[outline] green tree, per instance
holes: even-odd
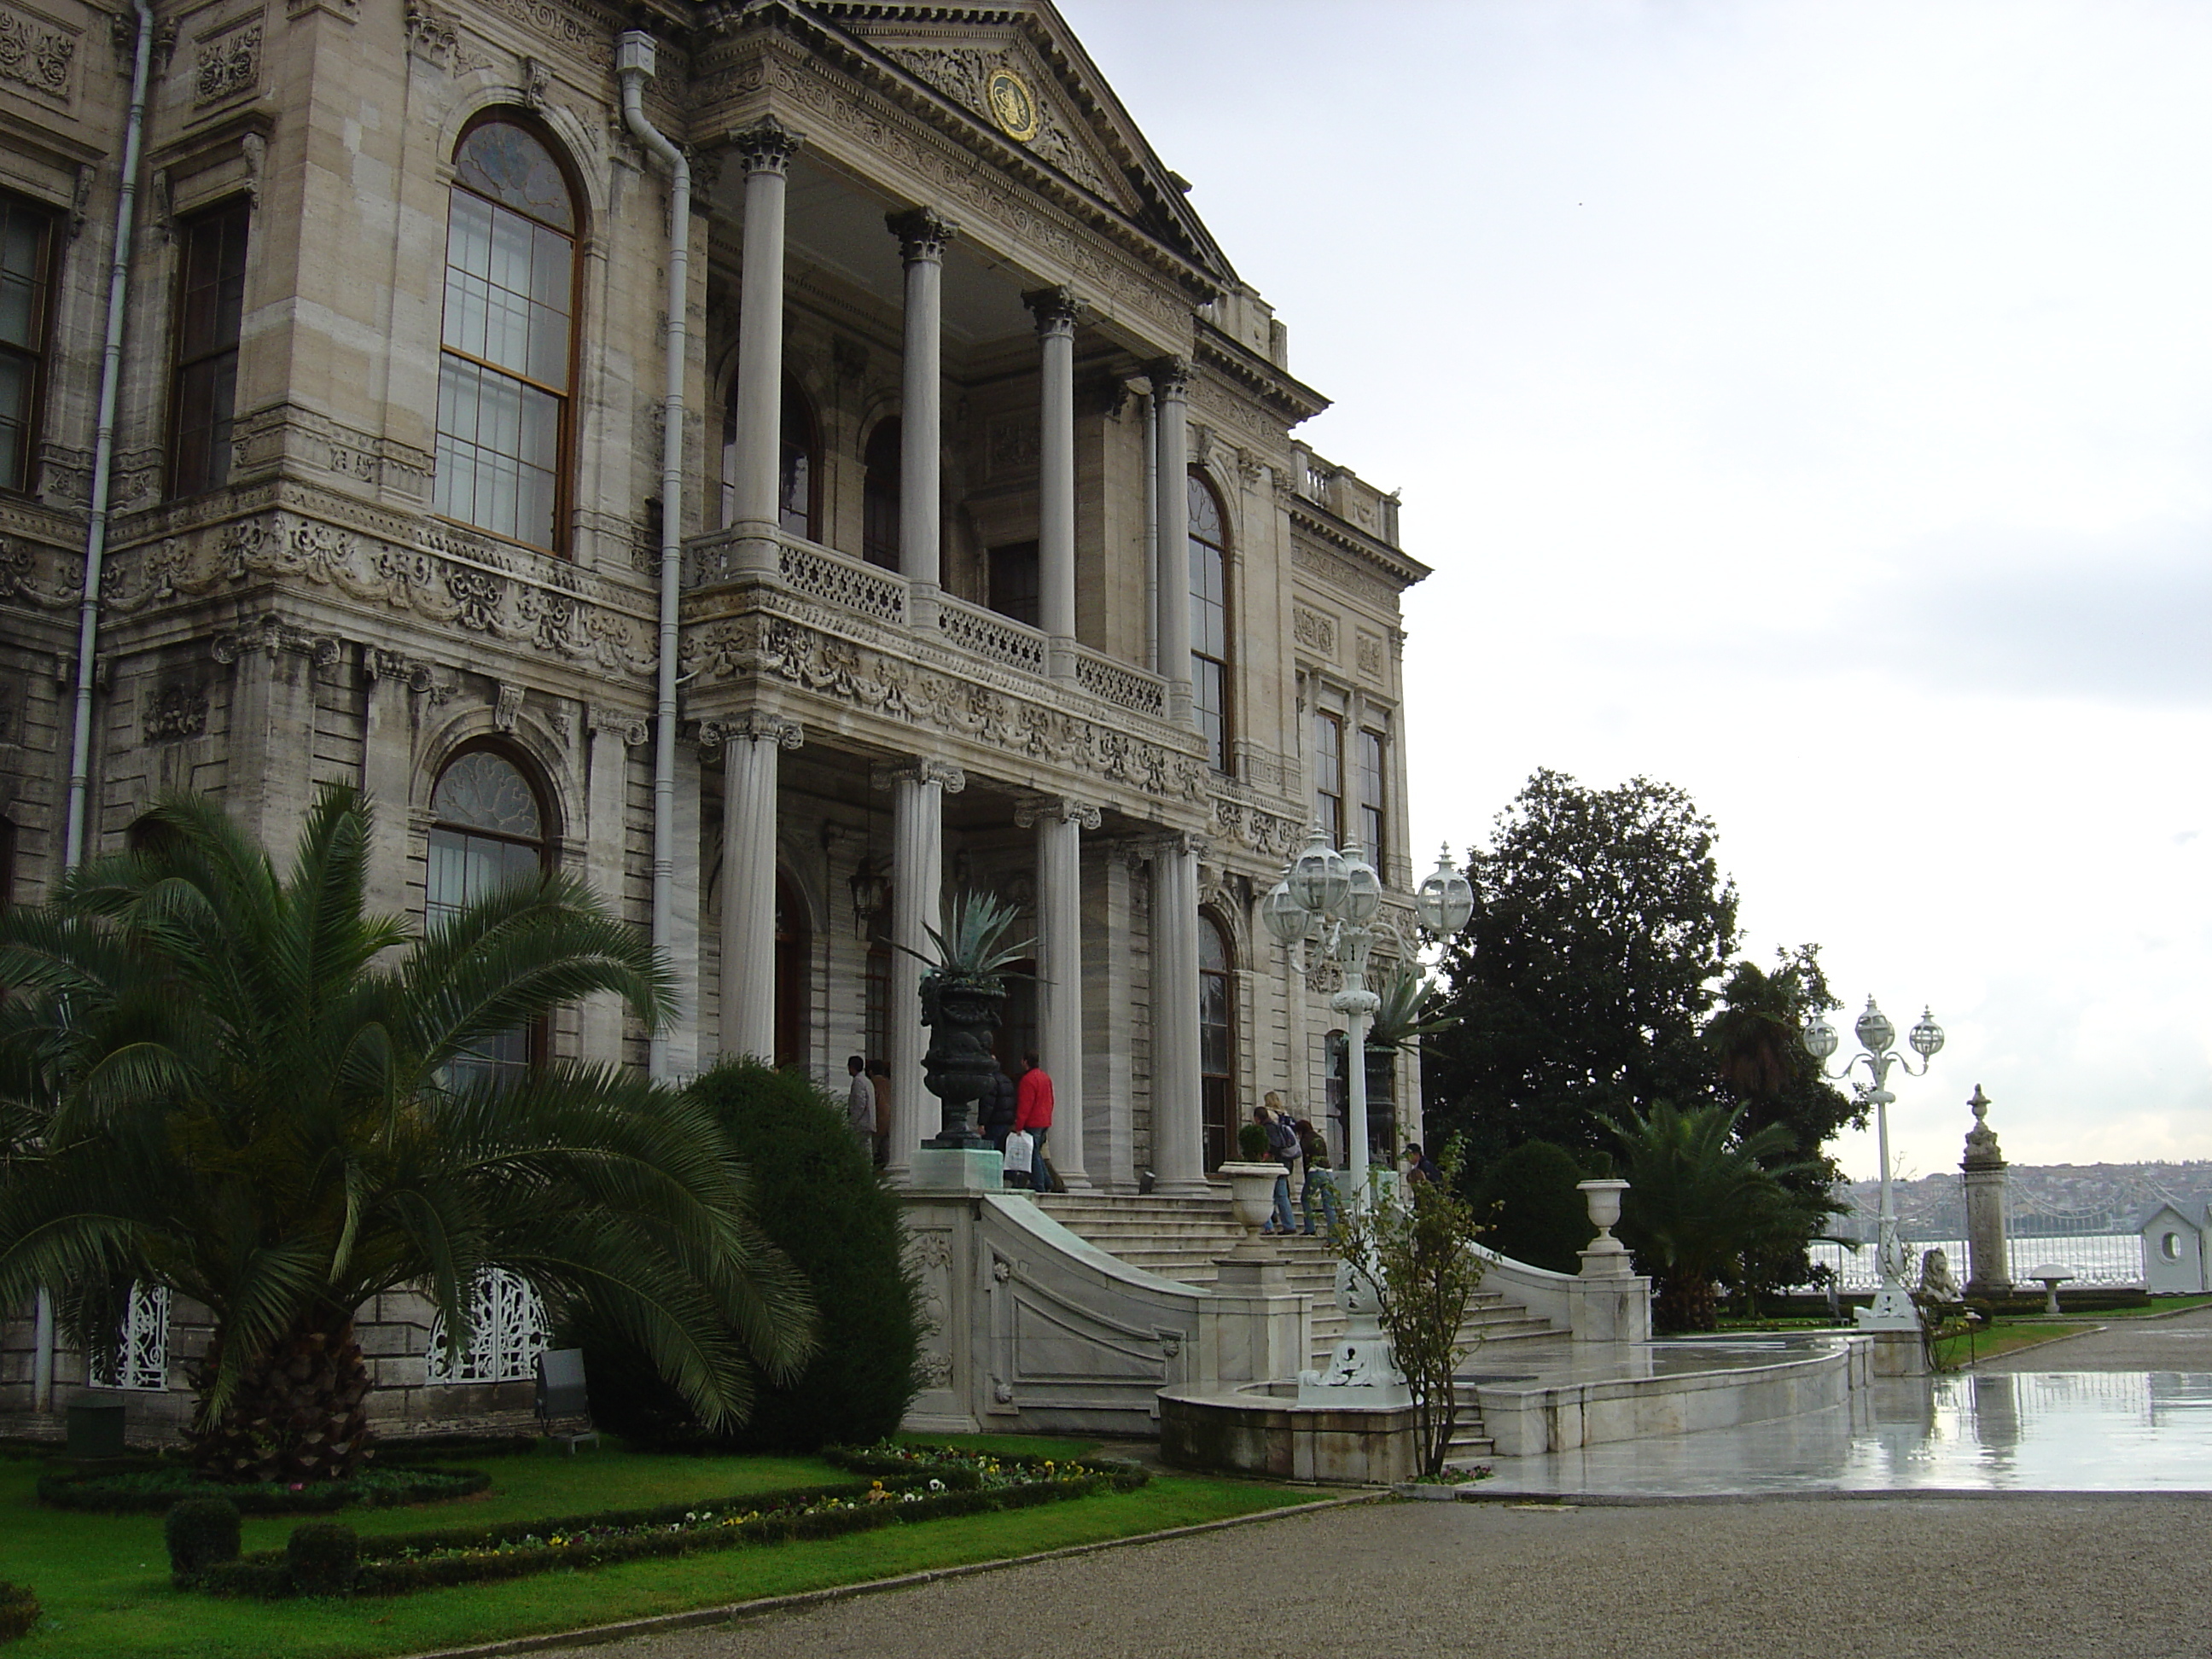
[[[708,1422],[739,1420],[750,1404],[749,1357],[775,1378],[791,1376],[812,1349],[813,1306],[803,1280],[751,1221],[744,1175],[712,1113],[629,1072],[556,1062],[505,1088],[453,1066],[492,1036],[593,994],[613,993],[650,1026],[666,1017],[670,979],[645,942],[577,883],[555,875],[516,883],[416,937],[402,921],[366,912],[363,881],[372,813],[356,791],[332,787],[318,796],[286,875],[205,797],[171,794],[156,806],[157,845],[72,872],[53,905],[11,910],[0,925],[0,1077],[9,1144],[0,1162],[0,1307],[51,1285],[88,1352],[112,1351],[120,1303],[133,1282],[164,1285],[205,1306],[214,1324],[190,1434],[198,1462],[216,1476],[305,1480],[350,1473],[367,1454],[367,1373],[353,1328],[354,1310],[379,1292],[414,1285],[431,1298],[455,1347],[465,1342],[472,1281],[495,1267],[528,1279],[558,1314],[587,1305],[636,1345]]]
[[[1832,1085],[1802,1045],[1800,1032],[1811,1015],[1838,1008],[1820,963],[1817,945],[1778,950],[1775,969],[1765,972],[1748,961],[1738,963],[1723,989],[1721,1007],[1706,1026],[1705,1042],[1724,1089],[1741,1107],[1745,1133],[1778,1125],[1790,1138],[1778,1177],[1792,1194],[1807,1201],[1824,1200],[1844,1176],[1841,1167],[1824,1148],[1845,1126],[1865,1127],[1867,1108]],[[1802,1241],[1771,1252],[1754,1251],[1747,1258],[1744,1288],[1750,1294],[1809,1281],[1814,1269]]]
[[[1425,1039],[1426,1114],[1432,1128],[1465,1135],[1477,1164],[1488,1164],[1521,1141],[1542,1138],[1580,1153],[1601,1147],[1595,1115],[1643,1110],[1661,1098],[1692,1102],[1716,1097],[1716,1078],[1701,1036],[1718,980],[1738,942],[1736,888],[1718,872],[1712,823],[1678,787],[1639,777],[1612,789],[1592,789],[1559,772],[1539,770],[1498,818],[1490,847],[1469,854],[1477,906],[1468,931],[1447,946],[1441,965],[1449,987],[1436,1012],[1459,1023]]]
[[[1459,1336],[1469,1304],[1485,1273],[1486,1260],[1473,1248],[1483,1231],[1472,1206],[1452,1189],[1462,1152],[1455,1142],[1437,1149],[1437,1158],[1447,1178],[1443,1183],[1409,1182],[1401,1202],[1370,1206],[1346,1215],[1331,1245],[1335,1253],[1376,1288],[1377,1317],[1413,1395],[1423,1474],[1437,1474],[1448,1457],[1458,1417],[1457,1370],[1468,1350]]]
[[[1585,1197],[1577,1185],[1589,1176],[1568,1151],[1546,1140],[1528,1140],[1506,1152],[1477,1182],[1474,1201],[1476,1213],[1489,1223],[1485,1243],[1504,1256],[1559,1273],[1577,1273],[1583,1266],[1579,1254],[1595,1237]]]
[[[1808,1199],[1785,1187],[1782,1177],[1796,1167],[1788,1159],[1792,1137],[1778,1124],[1743,1133],[1742,1110],[1708,1103],[1684,1110],[1662,1099],[1625,1121],[1600,1120],[1618,1143],[1621,1175],[1629,1182],[1620,1231],[1643,1271],[1655,1279],[1654,1322],[1661,1330],[1710,1330],[1717,1328],[1717,1285],[1742,1285],[1748,1255],[1803,1247],[1833,1207],[1824,1197]]]

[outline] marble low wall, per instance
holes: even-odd
[[[1166,1389],[1160,1395],[1160,1448],[1163,1461],[1173,1468],[1245,1474],[1304,1482],[1363,1486],[1389,1485],[1412,1480],[1419,1474],[1416,1413],[1413,1407],[1361,1411],[1299,1407],[1295,1382],[1222,1390]]]
[[[1624,1351],[1614,1364],[1591,1365],[1599,1374],[1586,1378],[1478,1384],[1476,1390],[1485,1427],[1500,1456],[1534,1455],[1609,1442],[1675,1435],[1782,1418],[1844,1404],[1853,1390],[1872,1385],[1872,1344],[1863,1337],[1841,1335],[1808,1340],[1802,1351],[1731,1364],[1668,1365],[1668,1349],[1695,1349],[1695,1343],[1649,1346]]]

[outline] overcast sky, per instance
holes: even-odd
[[[2139,3],[1635,3],[1063,0],[1062,10],[1238,267],[1289,325],[1292,369],[1338,402],[1301,431],[1323,454],[1405,495],[1404,544],[1437,571],[1409,601],[1408,695],[1416,848],[1469,845],[1539,765],[1607,786],[1638,772],[1681,786],[1717,820],[1753,953],[1817,940],[1850,1021],[1871,992],[1903,1030],[1928,1003],[1950,1037],[1927,1080],[1899,1083],[1892,1131],[1907,1174],[1954,1168],[1977,1081],[2015,1163],[2212,1157],[2212,5]],[[1841,1148],[1852,1174],[1876,1172],[1870,1134]]]

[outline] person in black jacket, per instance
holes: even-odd
[[[978,1101],[979,1128],[998,1152],[1004,1152],[1006,1139],[1016,1122],[1018,1094],[1014,1080],[1001,1070],[995,1072],[986,1092]]]

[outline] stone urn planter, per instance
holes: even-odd
[[[936,1150],[971,1151],[989,1146],[973,1124],[974,1104],[1000,1073],[991,1036],[1002,1023],[1006,995],[1004,971],[1033,941],[1008,942],[1019,912],[989,894],[963,893],[947,904],[943,931],[927,929],[935,954],[921,957],[927,968],[919,984],[922,1020],[932,1034],[924,1059],[925,1086],[942,1102],[939,1133],[922,1144]]]
[[[1623,1195],[1631,1184],[1624,1179],[1611,1178],[1580,1182],[1576,1186],[1584,1194],[1589,1217],[1598,1234],[1580,1254],[1583,1262],[1581,1275],[1587,1278],[1626,1276],[1632,1271],[1626,1246],[1612,1235],[1611,1229],[1620,1219]]]
[[[1245,1237],[1235,1249],[1240,1256],[1265,1253],[1257,1242],[1259,1231],[1271,1217],[1275,1180],[1285,1172],[1280,1162],[1231,1162],[1220,1164],[1218,1173],[1230,1182],[1232,1213],[1245,1230]]]

